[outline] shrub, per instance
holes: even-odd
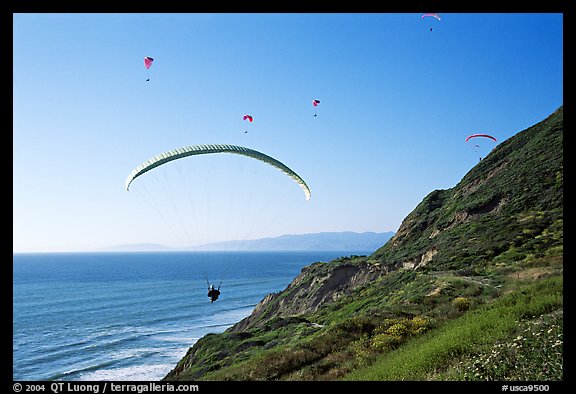
[[[416,316],[411,319],[410,324],[411,332],[414,336],[415,335],[421,334],[429,330],[431,323],[429,319],[423,317],[417,316]]]
[[[394,335],[387,333],[382,333],[374,336],[371,341],[370,345],[372,349],[378,352],[383,352],[388,350],[392,350],[398,347],[402,343],[403,339],[402,337]]]
[[[458,311],[462,312],[466,311],[470,308],[471,302],[469,298],[463,297],[458,297],[453,300],[453,303],[458,310]]]
[[[401,337],[399,338],[406,337],[410,334],[410,333],[409,329],[406,323],[402,322],[401,322],[394,324],[387,329],[386,333],[392,336]]]
[[[385,323],[374,330],[374,335],[370,344],[372,349],[376,351],[381,352],[394,349],[403,344],[409,337],[421,334],[425,332],[430,328],[431,322],[426,318],[420,316],[416,316],[410,319],[406,318],[394,319],[388,319]]]

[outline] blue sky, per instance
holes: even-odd
[[[183,246],[188,243],[329,231],[396,231],[403,220],[430,191],[453,187],[478,162],[479,154],[463,141],[471,133],[488,133],[502,141],[541,120],[563,104],[563,15],[553,14],[441,14],[442,21],[421,17],[422,13],[233,14],[16,14],[13,18],[13,252],[86,251],[122,244],[155,243]],[[125,177],[140,163],[159,153],[182,146],[209,143],[230,143],[258,150],[280,160],[301,175],[313,192],[310,202],[290,178],[251,159],[216,157],[189,161],[183,171],[198,171],[192,185],[176,189],[165,199],[144,184],[158,175],[154,170],[142,177],[141,191],[124,190]],[[181,178],[170,178],[177,167],[167,167],[162,179],[179,184]],[[144,55],[156,59],[148,72],[143,66]],[[194,227],[178,227],[173,221],[195,222]],[[242,115],[251,113],[255,122],[245,125]],[[315,118],[312,99],[322,100]],[[179,206],[193,200],[193,212]],[[175,204],[178,217],[170,216]],[[209,180],[203,174],[212,171]]]

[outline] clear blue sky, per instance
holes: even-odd
[[[155,211],[159,199],[147,202],[145,192],[125,191],[124,181],[133,168],[156,154],[188,144],[225,143],[247,146],[279,159],[300,174],[313,192],[308,202],[297,185],[279,171],[256,173],[255,178],[270,186],[258,191],[250,211],[234,208],[228,215],[265,215],[264,226],[246,216],[222,229],[219,219],[211,223],[212,241],[240,236],[233,227],[250,227],[243,238],[328,231],[396,231],[407,214],[432,190],[453,187],[478,161],[478,154],[463,141],[471,133],[489,133],[502,141],[541,120],[563,104],[563,14],[441,14],[442,21],[413,14],[258,14],[13,14],[13,252],[86,251],[122,244],[141,243],[171,244],[167,232],[189,231],[204,232],[205,216],[197,217],[194,229],[174,230]],[[201,210],[215,218],[233,198],[249,199],[240,193],[251,186],[238,172],[237,162],[251,170],[250,158],[222,159],[217,163],[226,163],[225,188],[215,182],[205,194],[199,182],[184,192],[191,199],[204,200]],[[156,59],[148,72],[143,66],[144,55]],[[241,119],[244,114],[252,114],[255,122],[246,126]],[[315,118],[311,99],[322,100]],[[210,169],[214,161],[198,161],[199,168]],[[183,209],[181,218],[187,222],[192,214]]]

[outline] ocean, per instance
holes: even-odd
[[[250,314],[257,303],[267,294],[283,290],[299,273],[303,267],[317,261],[329,261],[337,257],[366,252],[146,252],[13,254],[13,380],[156,381],[162,379],[179,361],[199,338],[209,333],[219,333]],[[221,297],[212,304],[207,297],[208,283],[221,284]]]

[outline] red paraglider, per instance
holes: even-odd
[[[250,115],[247,114],[243,116],[243,120],[245,121],[248,120],[251,124],[253,121],[253,117]],[[245,134],[249,132],[246,129],[244,132]]]
[[[150,57],[146,56],[145,58],[144,56],[144,64],[146,69],[149,70],[154,60],[152,57]],[[147,77],[146,81],[149,81],[149,75],[148,78]]]
[[[482,156],[480,152],[481,151],[485,151],[483,152],[487,153],[486,149],[490,147],[485,144],[480,142],[473,144],[474,150],[475,152],[479,154],[479,158],[480,162],[482,160]],[[496,138],[490,135],[486,134],[482,134],[478,133],[479,134],[473,134],[468,136],[465,140],[465,142],[467,142],[471,139],[480,138],[486,138],[491,140],[495,142],[497,142]],[[492,143],[487,144],[492,146]],[[480,141],[484,141],[482,140],[477,140]]]
[[[312,103],[314,107],[316,107],[320,104],[320,100],[316,99],[312,100]],[[317,116],[316,112],[315,111],[314,116]]]
[[[469,136],[468,136],[465,141],[466,143],[469,139],[473,138],[482,137],[489,138],[496,142],[497,142],[497,139],[494,137],[490,135],[486,134],[473,134]]]

